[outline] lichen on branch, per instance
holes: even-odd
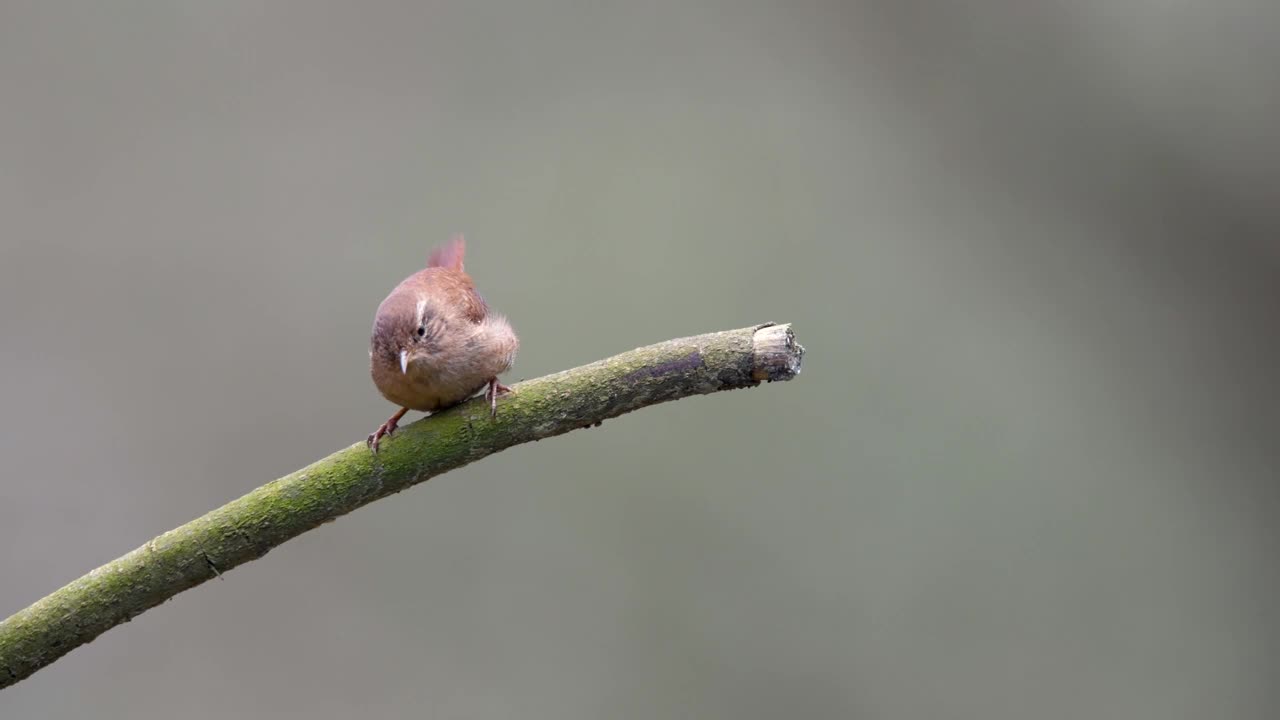
[[[375,456],[363,441],[260,487],[201,517],[157,537],[129,553],[98,568],[0,622],[0,689],[14,684],[99,635],[182,592],[259,557],[289,539],[369,503],[509,447],[587,427],[643,407],[691,396],[791,379],[800,372],[803,352],[788,325],[768,324],[672,340],[637,349],[581,367],[519,383],[501,399],[496,418],[490,418],[488,404],[476,398],[402,428]]]

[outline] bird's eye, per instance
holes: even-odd
[[[417,329],[417,333],[418,337],[423,337],[425,334],[425,327],[421,326]]]

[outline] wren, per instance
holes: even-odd
[[[376,454],[382,437],[393,435],[399,421],[410,409],[432,413],[456,404],[485,389],[491,416],[496,417],[498,394],[510,392],[497,378],[512,367],[519,341],[507,318],[491,312],[464,268],[465,240],[457,234],[448,243],[430,252],[427,267],[413,274],[396,286],[377,308],[370,343],[370,363],[372,380],[383,397],[401,408],[366,439],[371,450]]]

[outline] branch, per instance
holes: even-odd
[[[490,419],[487,404],[477,398],[404,427],[373,456],[363,441],[261,487],[102,566],[0,623],[0,689],[14,684],[113,627],[239,565],[258,558],[289,539],[369,503],[509,447],[587,427],[640,408],[693,395],[756,386],[762,381],[789,380],[800,372],[803,350],[787,325],[769,324],[669,341],[634,350],[592,364],[517,384],[512,395],[503,396],[496,419]]]

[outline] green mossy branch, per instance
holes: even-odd
[[[16,683],[95,637],[184,591],[261,556],[287,540],[371,502],[509,447],[587,427],[640,408],[693,395],[754,386],[763,381],[789,380],[799,372],[803,352],[787,325],[768,324],[668,341],[638,349],[585,366],[517,384],[512,394],[501,397],[496,418],[490,418],[486,402],[478,398],[404,427],[372,454],[363,441],[263,486],[96,569],[0,623],[0,689]]]

